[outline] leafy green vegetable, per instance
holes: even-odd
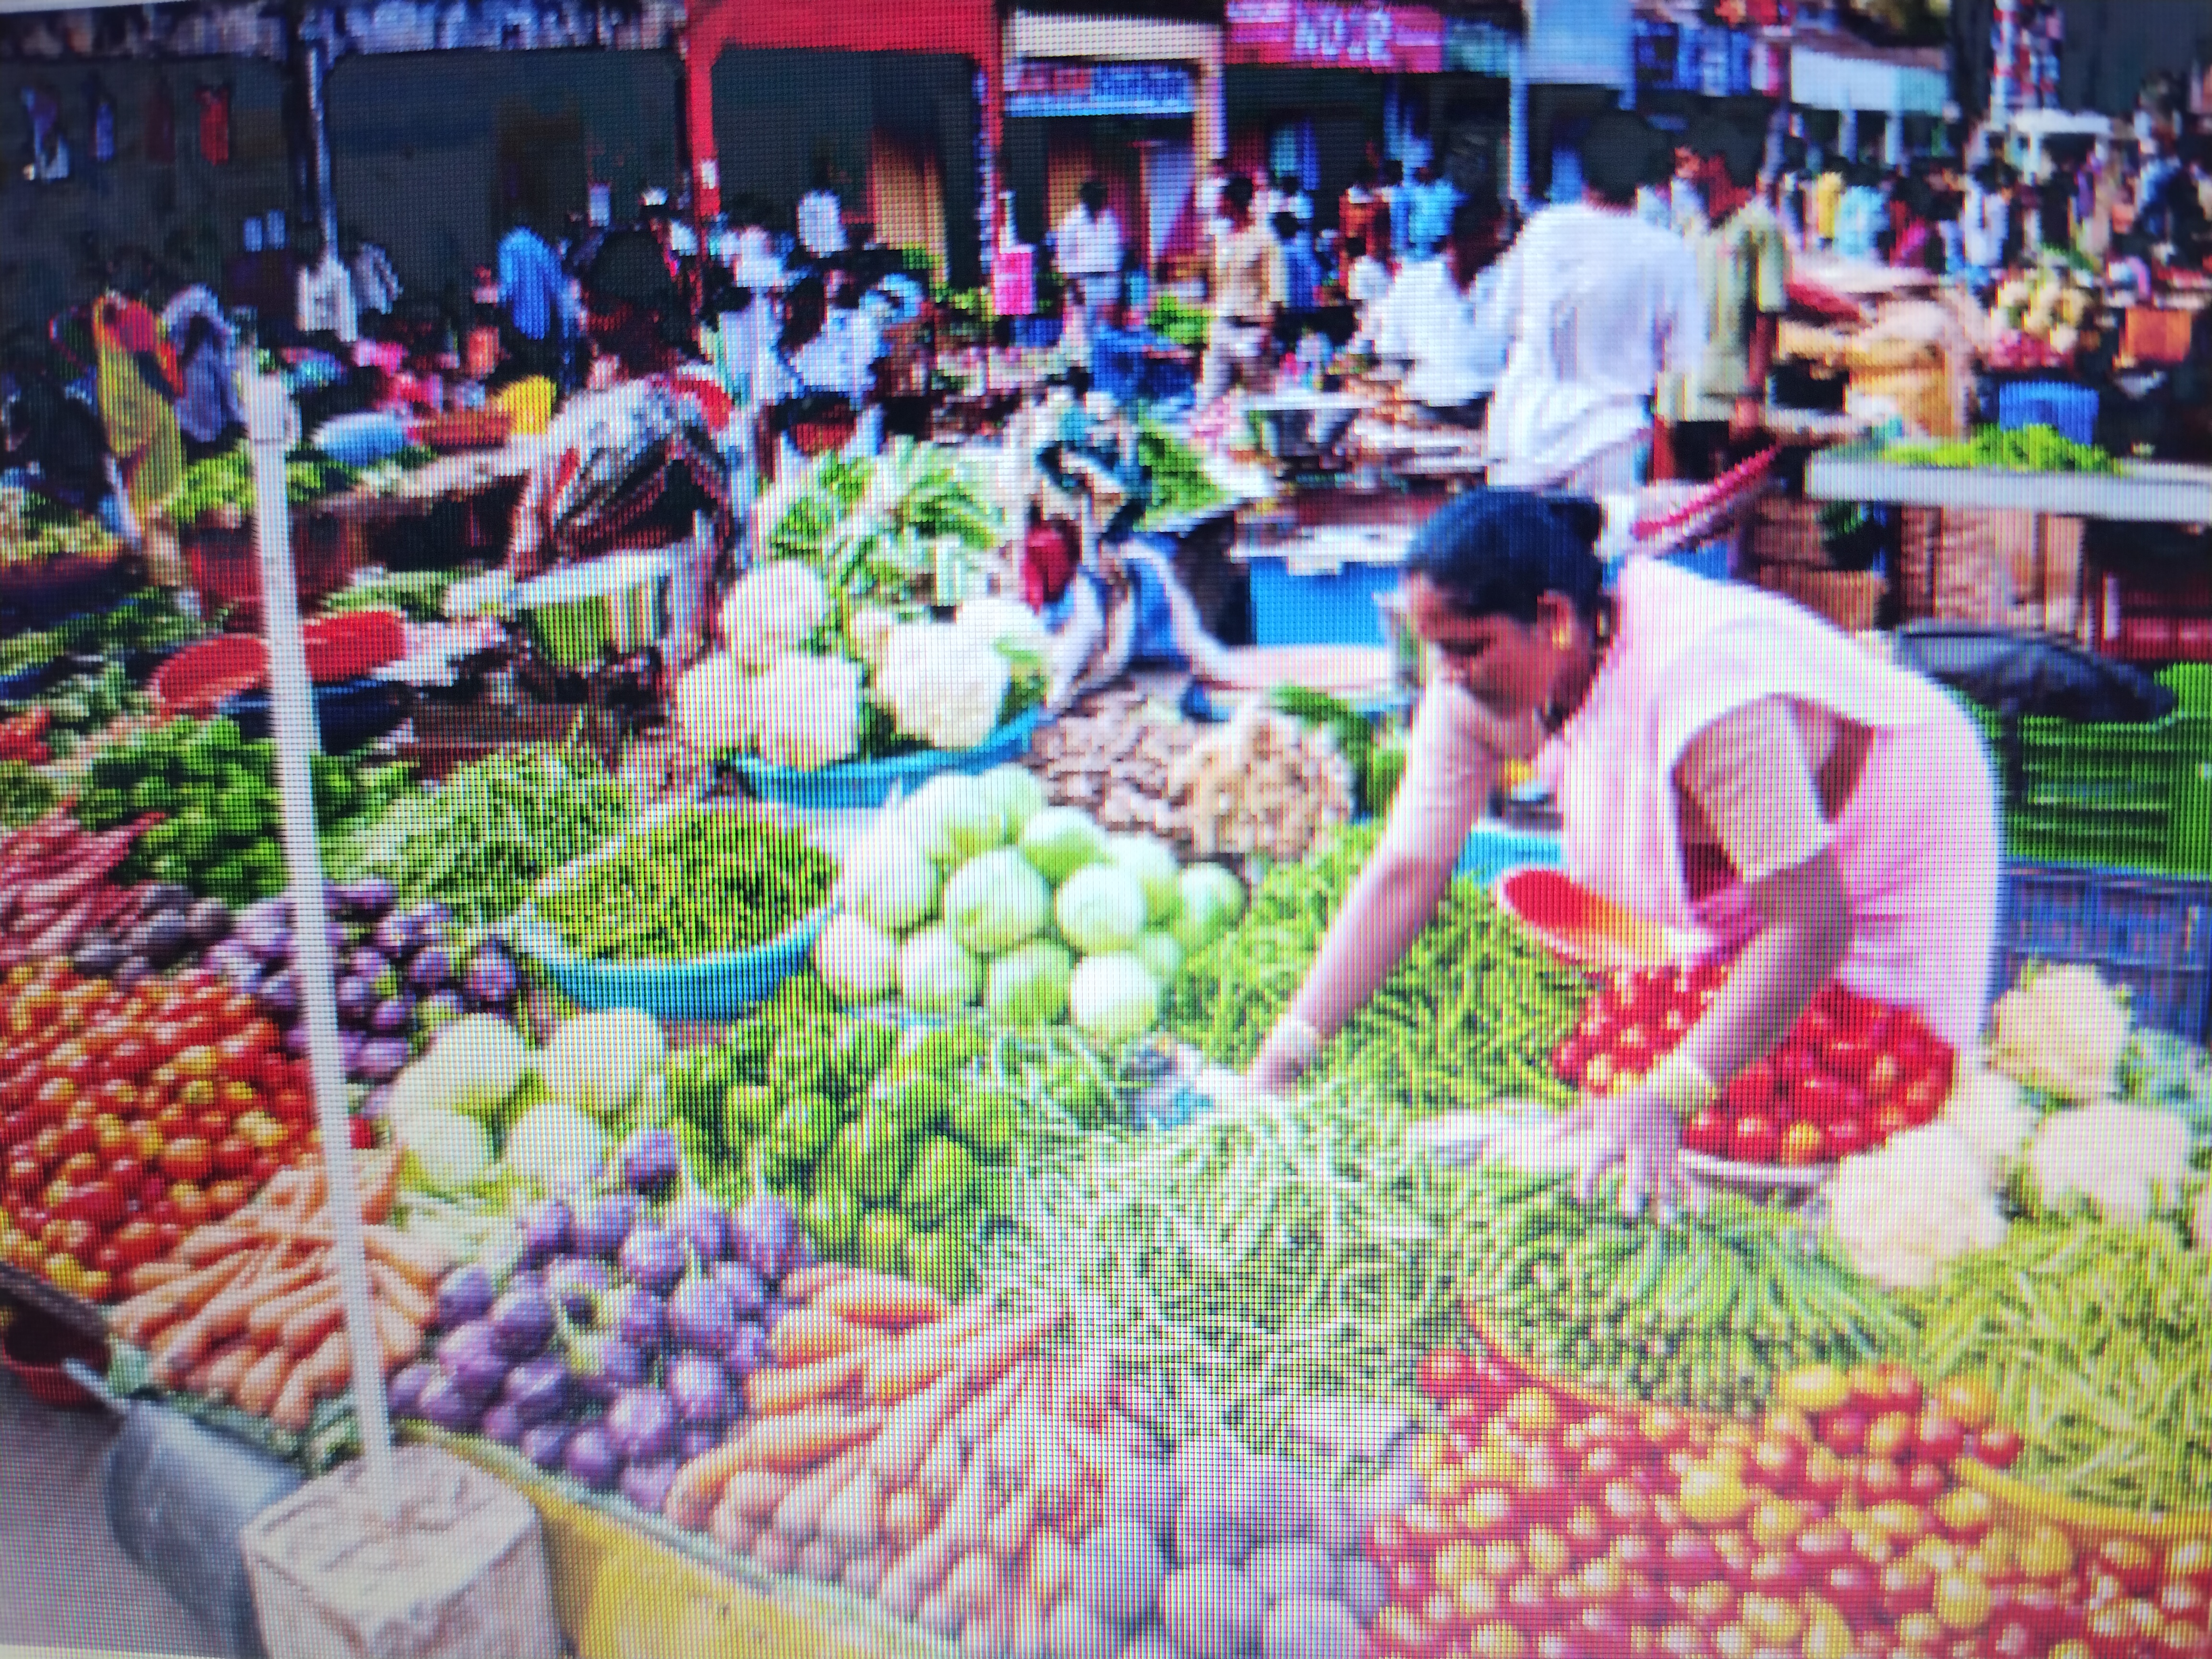
[[[406,793],[331,850],[334,874],[380,876],[394,883],[404,904],[433,898],[447,903],[463,926],[479,927],[514,914],[544,876],[605,842],[629,822],[636,807],[630,789],[606,773],[587,747],[573,744],[503,750],[458,769],[435,788]]]
[[[180,531],[210,524],[240,525],[252,520],[256,503],[252,459],[246,445],[188,466],[175,489],[159,505],[161,514]],[[353,487],[358,472],[316,450],[305,447],[293,451],[286,465],[287,496],[293,507],[307,506]]]
[[[2109,475],[2118,472],[2118,463],[2100,447],[2074,443],[2047,425],[2033,424],[2010,429],[1984,428],[1966,441],[1893,443],[1881,453],[1879,459],[1887,464],[1933,467]]]
[[[835,863],[796,830],[781,829],[738,811],[692,807],[620,842],[537,895],[533,906],[572,950],[601,960],[684,960],[763,945],[826,900],[837,872]]]

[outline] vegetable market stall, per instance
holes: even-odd
[[[671,741],[734,758],[717,794],[643,789],[579,740],[500,746],[432,780],[391,763],[404,737],[313,766],[379,1376],[405,1432],[456,1450],[526,1496],[540,1521],[563,1636],[583,1656],[762,1650],[1202,1659],[1620,1653],[1833,1655],[2198,1654],[2209,1648],[2212,1059],[2148,1030],[2092,966],[2046,966],[2008,994],[1972,1053],[1838,994],[1686,1134],[1717,1193],[1703,1216],[1639,1221],[1568,1190],[1541,1114],[1648,1066],[1715,993],[1711,967],[1595,965],[1527,879],[1460,879],[1400,970],[1322,1053],[1309,1093],[1256,1099],[1232,1082],[1292,993],[1364,860],[1401,751],[1386,712],[1299,685],[1255,687],[1220,721],[1126,686],[1036,720],[1055,677],[1036,617],[990,590],[1009,515],[969,459],[902,449],[869,466],[822,462],[757,505],[758,560],[717,617],[721,649],[674,690]],[[121,1388],[246,1431],[317,1474],[356,1443],[303,1065],[295,896],[266,857],[274,757],[231,725],[132,702],[125,648],[179,629],[124,617],[22,651],[45,664],[90,645],[118,660],[31,693],[52,710],[16,763],[48,789],[0,839],[1,1278],[106,1335]],[[896,798],[827,814],[720,799],[760,766],[803,786],[893,761],[914,765]],[[766,947],[779,960],[727,1006],[653,1008],[656,986]],[[1849,489],[1917,470],[1823,455],[1810,474]],[[532,960],[531,937],[596,970],[593,992]],[[1471,1157],[1456,1115],[1511,1100]],[[1008,757],[975,751],[1028,719]]]

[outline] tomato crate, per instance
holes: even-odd
[[[2006,848],[2011,857],[2031,861],[2120,866],[2147,872],[2200,873],[2207,867],[2194,848],[2190,823],[2198,792],[2191,789],[2212,759],[2212,716],[2185,708],[2161,720],[2139,723],[2091,723],[2024,715],[2011,731],[2003,717],[1969,703],[1987,744],[2000,783]]]
[[[2030,962],[2086,965],[2128,990],[2136,1024],[2197,1042],[2204,1040],[2212,1000],[2212,880],[2166,877],[2079,865],[2016,863],[2008,866],[2002,902],[1995,989],[2008,988]]]

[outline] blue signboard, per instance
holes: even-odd
[[[1180,64],[1150,63],[1022,61],[1009,66],[1005,111],[1009,117],[1189,116],[1196,107],[1191,70]]]

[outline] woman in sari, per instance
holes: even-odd
[[[121,473],[134,514],[142,524],[149,510],[173,492],[181,477],[184,463],[182,441],[173,404],[184,387],[176,357],[153,312],[137,298],[112,290],[96,301],[92,313],[100,412],[110,450]]]

